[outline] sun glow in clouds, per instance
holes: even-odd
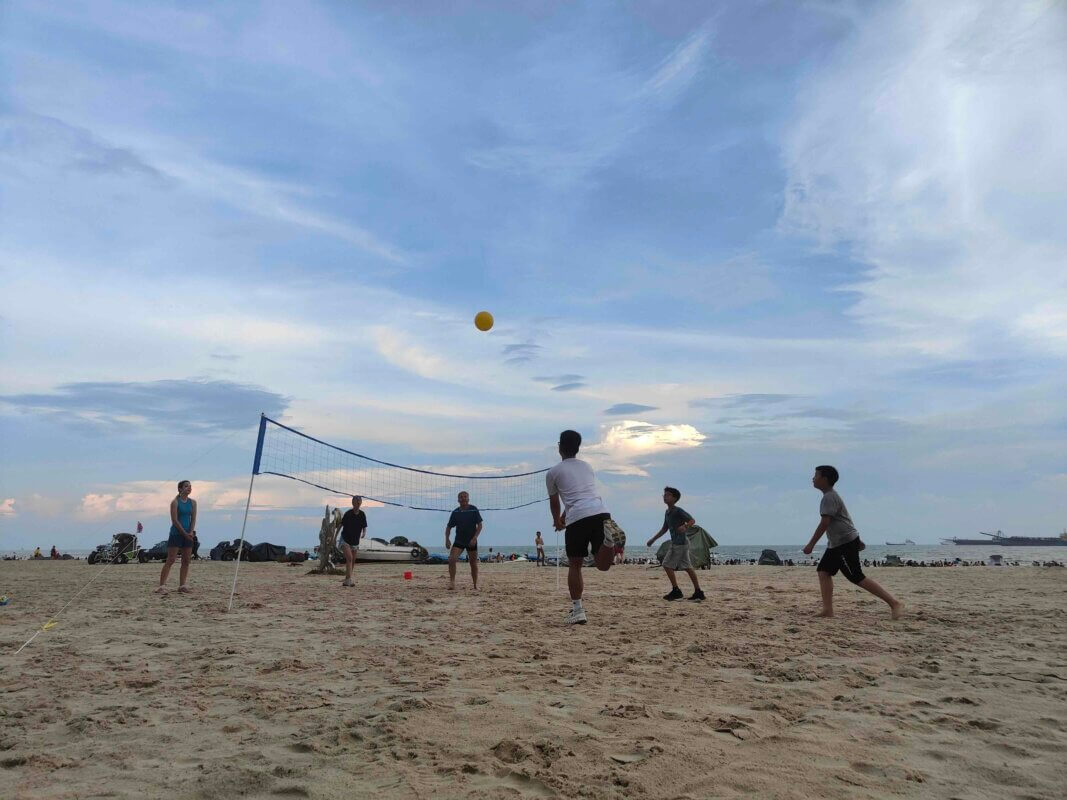
[[[693,426],[686,424],[659,425],[635,420],[626,420],[603,427],[602,440],[588,449],[590,459],[600,470],[617,474],[644,476],[649,475],[638,462],[655,454],[675,448],[691,448],[699,446],[708,438]]]

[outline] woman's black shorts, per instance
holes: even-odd
[[[862,570],[859,555],[861,548],[859,537],[837,547],[827,547],[817,567],[819,572],[825,572],[832,576],[841,571],[845,578],[856,585],[866,578]]]

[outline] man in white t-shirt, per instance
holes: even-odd
[[[585,557],[591,552],[595,555],[604,541],[604,523],[610,516],[597,492],[594,472],[588,463],[576,458],[581,444],[581,434],[572,430],[565,430],[560,434],[558,449],[562,461],[547,472],[546,481],[555,530],[565,530],[565,542],[568,561],[568,586],[572,603],[572,609],[564,624],[586,624],[587,616],[582,604],[583,585],[582,568]]]

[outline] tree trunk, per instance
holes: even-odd
[[[309,574],[341,574],[343,571],[333,566],[332,560],[338,534],[340,530],[342,516],[339,509],[334,509],[332,516],[328,504],[320,527],[319,542],[319,562],[317,567],[309,571]]]

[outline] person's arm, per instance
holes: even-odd
[[[186,532],[179,520],[177,510],[177,498],[175,498],[170,505],[170,510],[172,523],[184,536]]]
[[[363,524],[359,532],[359,535],[357,539],[357,545],[365,537],[367,528],[368,528],[367,522],[366,515],[361,512],[362,516],[362,520]]]
[[[653,543],[665,533],[668,529],[666,521],[657,534],[654,535],[646,544],[646,546],[651,547]]]
[[[187,539],[191,542],[194,540],[196,527],[197,513],[197,504],[196,500],[191,500],[192,505],[192,509],[190,523],[190,530],[185,533]]]
[[[831,515],[822,515],[821,520],[808,543],[803,549],[804,554],[811,554],[816,544],[829,527],[831,520]]]
[[[450,530],[455,526],[454,519],[454,512],[449,518],[448,522],[445,528],[445,549],[451,549],[450,534]]]
[[[471,545],[476,545],[479,536],[483,528],[483,524],[480,519],[476,526],[475,531],[473,536],[471,539]]]
[[[550,503],[550,509],[552,514],[554,530],[562,530],[566,527],[564,518],[561,512],[560,500],[558,494],[554,494],[549,497]]]

